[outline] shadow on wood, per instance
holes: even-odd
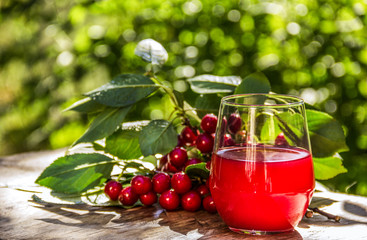
[[[142,240],[149,233],[151,238],[155,236],[167,237],[172,235],[172,231],[187,237],[187,239],[243,239],[244,236],[230,231],[222,220],[218,214],[211,214],[202,210],[197,212],[177,211],[165,211],[157,204],[152,207],[138,207],[127,209],[116,207],[95,207],[82,204],[73,205],[42,203],[32,201],[35,205],[34,207],[74,220],[74,224],[70,221],[65,222],[58,218],[40,218],[37,220],[58,225],[72,226],[82,228],[88,228],[105,230],[109,230],[118,228],[118,231],[123,234],[124,238],[135,237]],[[261,236],[245,236],[249,239],[302,239],[301,235],[296,231],[292,232]],[[142,233],[137,233],[138,229]]]

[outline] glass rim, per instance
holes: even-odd
[[[222,98],[221,103],[227,105],[237,107],[253,107],[272,108],[279,108],[286,107],[299,106],[304,105],[305,101],[301,98],[293,95],[282,94],[270,93],[251,93],[247,94],[239,94],[229,95]],[[292,102],[288,102],[272,104],[251,104],[241,103],[231,102],[227,100],[235,99],[252,97],[253,96],[265,96],[267,97],[283,99],[283,100],[290,99],[292,100]]]

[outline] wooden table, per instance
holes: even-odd
[[[64,149],[59,150],[19,154],[0,158],[0,239],[160,239],[240,239],[244,238],[253,239],[361,239],[367,239],[367,198],[331,192],[324,190],[315,194],[318,199],[327,202],[333,202],[333,204],[321,208],[326,211],[341,216],[342,220],[338,223],[316,213],[313,218],[304,218],[294,232],[263,236],[247,236],[234,233],[229,230],[217,214],[210,214],[204,211],[192,213],[183,211],[166,212],[157,205],[149,208],[141,207],[126,209],[119,207],[98,207],[81,204],[70,205],[66,204],[53,204],[45,202],[36,202],[31,199],[33,193],[19,190],[35,186],[34,182],[42,170],[58,157],[64,155]]]

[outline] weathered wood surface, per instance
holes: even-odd
[[[328,220],[323,216],[315,214],[313,218],[303,219],[294,232],[267,236],[246,236],[234,233],[229,230],[217,214],[210,214],[203,211],[192,213],[182,211],[166,212],[158,206],[148,208],[140,207],[129,209],[125,209],[117,207],[95,207],[84,205],[75,205],[40,203],[32,201],[32,193],[16,190],[36,185],[34,181],[43,169],[59,156],[63,155],[63,150],[58,150],[14,155],[0,158],[0,239],[160,239],[240,239],[244,238],[253,239],[367,239],[367,198],[363,197],[336,193],[326,191],[318,193],[314,196],[327,202],[336,201],[331,205],[323,207],[325,211],[342,216],[342,220],[338,223]]]

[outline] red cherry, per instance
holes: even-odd
[[[183,172],[178,172],[174,174],[171,179],[171,185],[174,190],[179,194],[183,194],[187,192],[191,189],[192,185],[191,181],[188,175]]]
[[[214,144],[214,140],[212,136],[211,135],[207,133],[203,133],[198,136],[196,143],[197,148],[203,153],[208,153],[212,152]]]
[[[149,192],[141,195],[140,194],[139,198],[142,204],[144,204],[146,206],[150,206],[157,202],[157,200],[158,198],[156,193],[152,191]]]
[[[185,163],[186,162],[188,157],[187,156],[187,152],[184,148],[180,147],[177,147],[171,151],[168,155],[168,159],[170,163],[176,167],[182,167]]]
[[[235,145],[235,142],[232,138],[230,134],[225,134],[224,137],[224,146],[231,146]]]
[[[242,125],[242,122],[239,114],[235,113],[232,113],[229,118],[228,121],[228,128],[229,132],[233,133],[233,134],[237,133],[240,129]]]
[[[168,190],[162,193],[159,198],[159,203],[161,206],[163,208],[167,210],[173,210],[177,209],[180,203],[180,198],[178,194],[173,190],[171,189],[172,190]]]
[[[178,141],[176,147],[183,147],[185,144],[181,135],[178,135]]]
[[[285,138],[284,133],[282,132],[276,137],[275,141],[275,145],[278,146],[289,146],[289,145],[286,139]]]
[[[216,118],[218,117],[213,114],[207,114],[202,118],[201,123],[201,125],[200,125],[203,130],[204,131],[208,133],[215,133],[218,119]]]
[[[202,198],[206,197],[209,193],[210,194],[209,188],[205,185],[203,184],[199,186],[196,190]]]
[[[186,126],[181,132],[181,138],[183,142],[183,144],[188,145],[186,146],[191,146],[195,144],[198,134],[199,136],[199,132],[198,130],[188,126]]]
[[[133,192],[131,186],[129,186],[125,188],[120,192],[118,199],[123,205],[127,206],[131,206],[135,204],[139,198],[139,197],[140,196]]]
[[[132,177],[131,184],[132,190],[137,194],[144,194],[152,190],[152,183],[149,177],[140,175],[139,175]]]
[[[165,191],[170,189],[170,180],[171,182],[170,176],[166,173],[160,172],[162,173],[158,173],[153,176],[152,181],[153,187],[153,191],[157,193],[162,193]]]
[[[201,160],[197,158],[192,158],[190,159],[185,163],[184,168],[185,170],[187,166],[199,163],[201,163]]]
[[[192,190],[184,194],[181,199],[181,206],[182,206],[184,210],[193,212],[198,210],[200,208],[201,204],[201,198],[198,192]]]
[[[163,155],[159,161],[159,169],[162,169],[164,165],[168,162],[168,158],[167,154],[165,155]]]
[[[120,193],[122,189],[122,184],[119,182],[111,180],[105,186],[104,191],[107,196],[113,201],[115,201],[117,200]]]
[[[217,210],[215,204],[211,195],[208,196],[203,199],[203,208],[210,213],[214,213],[218,211]]]
[[[175,173],[181,171],[182,168],[178,168],[174,166],[169,162],[167,162],[162,169],[162,171],[167,172]]]

